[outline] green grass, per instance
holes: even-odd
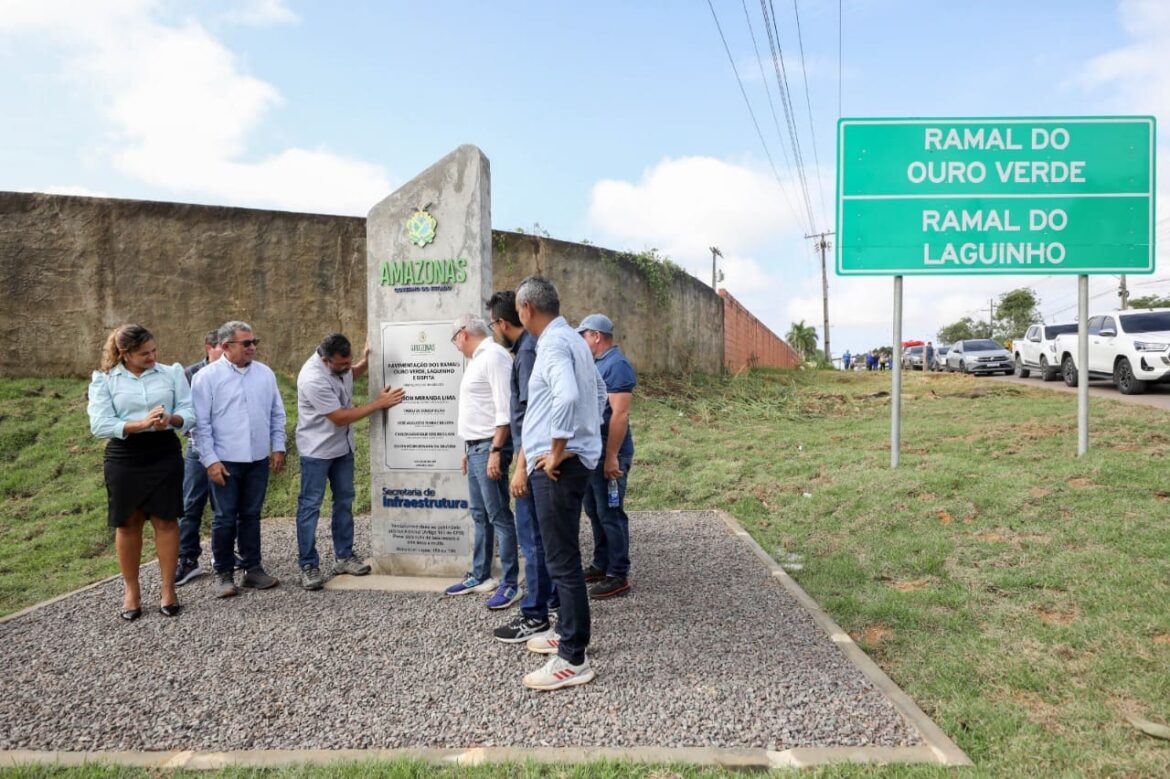
[[[792,575],[976,762],[975,776],[1170,776],[1170,744],[1141,735],[1125,721],[1126,714],[1170,722],[1170,490],[1166,476],[1170,415],[1144,407],[1093,400],[1090,453],[1076,458],[1075,396],[956,376],[913,374],[904,381],[902,467],[889,469],[889,375],[760,371],[733,377],[643,380],[633,410],[637,452],[628,495],[631,509],[722,508],[734,515],[775,558],[803,564]],[[0,500],[0,610],[8,611],[115,571],[104,526],[99,443],[89,438],[78,381],[0,381]],[[580,768],[517,766],[452,769],[452,776],[707,776],[695,769],[611,765]],[[813,776],[943,776],[948,770],[920,767],[831,767]],[[295,456],[288,474],[273,479],[267,514],[291,515],[297,482]],[[304,774],[349,776],[378,771],[431,772],[406,762],[306,770]],[[367,465],[359,465],[359,500],[368,502]],[[293,412],[291,385],[285,382],[287,407]]]

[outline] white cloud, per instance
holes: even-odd
[[[270,25],[295,23],[300,21],[299,17],[285,4],[284,0],[254,0],[224,14],[224,20],[236,24],[252,26],[266,26]]]
[[[226,204],[353,214],[361,214],[393,189],[381,167],[327,150],[292,148],[261,156],[248,153],[258,144],[254,134],[261,121],[282,101],[276,87],[246,72],[236,55],[194,18],[168,25],[157,19],[157,4],[148,0],[110,0],[99,3],[71,3],[60,0],[16,0],[0,7],[0,32],[40,35],[61,49],[63,75],[91,97],[108,124],[108,159],[116,171],[163,190]],[[239,23],[266,24],[297,20],[280,0],[258,0],[236,11]]]
[[[108,198],[113,196],[106,192],[89,188],[81,185],[54,185],[37,190],[47,194],[79,196],[101,198]]]
[[[711,245],[718,246],[724,256],[718,262],[726,277],[723,285],[774,331],[783,334],[789,324],[783,319],[784,302],[790,293],[786,266],[793,264],[803,269],[811,256],[809,242],[803,239],[804,225],[792,206],[797,186],[791,179],[781,186],[769,170],[708,157],[667,158],[643,172],[639,181],[601,180],[593,186],[588,217],[602,244],[638,250],[656,246],[705,283],[711,280]]]

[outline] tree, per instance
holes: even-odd
[[[1130,298],[1129,303],[1129,308],[1135,309],[1152,308],[1165,308],[1170,307],[1170,297],[1160,297],[1156,295],[1147,295],[1149,296]]]
[[[986,322],[974,320],[970,317],[965,317],[940,329],[937,334],[939,344],[952,344],[959,341],[983,337],[989,333],[990,329]]]
[[[993,323],[994,336],[1002,340],[1017,339],[1023,336],[1029,326],[1039,320],[1038,305],[1039,301],[1034,292],[1026,288],[1019,288],[1000,295],[998,306],[995,310],[995,319]]]
[[[814,327],[806,325],[803,319],[798,323],[791,323],[791,327],[785,337],[789,345],[799,353],[806,360],[813,356],[817,348],[818,336]]]

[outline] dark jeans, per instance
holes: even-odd
[[[628,474],[631,463],[628,458],[619,458],[619,467],[624,474],[618,478],[619,506],[611,508],[608,504],[608,481],[600,464],[591,475],[584,502],[584,509],[591,521],[594,544],[593,566],[612,577],[627,578],[629,570],[629,520],[624,508],[624,503]]]
[[[209,496],[209,482],[206,469],[199,460],[199,454],[193,443],[189,442],[184,460],[183,494],[184,502],[183,513],[179,521],[180,543],[180,558],[193,561],[197,561],[201,554],[200,534],[203,512]]]
[[[553,591],[545,560],[543,541],[537,520],[534,500],[530,489],[528,494],[515,500],[515,523],[519,546],[525,561],[525,574],[526,592],[520,604],[521,614],[532,619],[547,620],[549,603]]]
[[[547,570],[560,599],[560,609],[557,628],[560,638],[558,653],[562,658],[575,665],[582,663],[590,640],[590,613],[588,596],[582,567],[579,538],[581,509],[591,472],[576,456],[571,456],[560,464],[558,480],[552,482],[543,471],[533,470],[530,479],[530,488],[533,495],[538,523],[544,545]]]
[[[301,484],[297,507],[296,524],[298,548],[298,565],[302,568],[306,566],[319,567],[320,560],[315,544],[317,527],[327,479],[332,493],[332,511],[331,526],[333,545],[336,560],[346,559],[352,555],[354,529],[352,505],[355,494],[354,481],[354,457],[352,452],[339,457],[326,459],[300,456]]]
[[[269,462],[267,457],[253,462],[222,462],[229,474],[223,487],[210,482],[214,515],[212,527],[212,549],[217,573],[232,572],[234,568],[234,549],[237,545],[246,571],[261,565],[260,517],[269,477]]]

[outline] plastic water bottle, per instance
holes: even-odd
[[[610,479],[607,484],[608,506],[611,508],[617,508],[620,504],[620,498],[618,480],[616,479]]]

